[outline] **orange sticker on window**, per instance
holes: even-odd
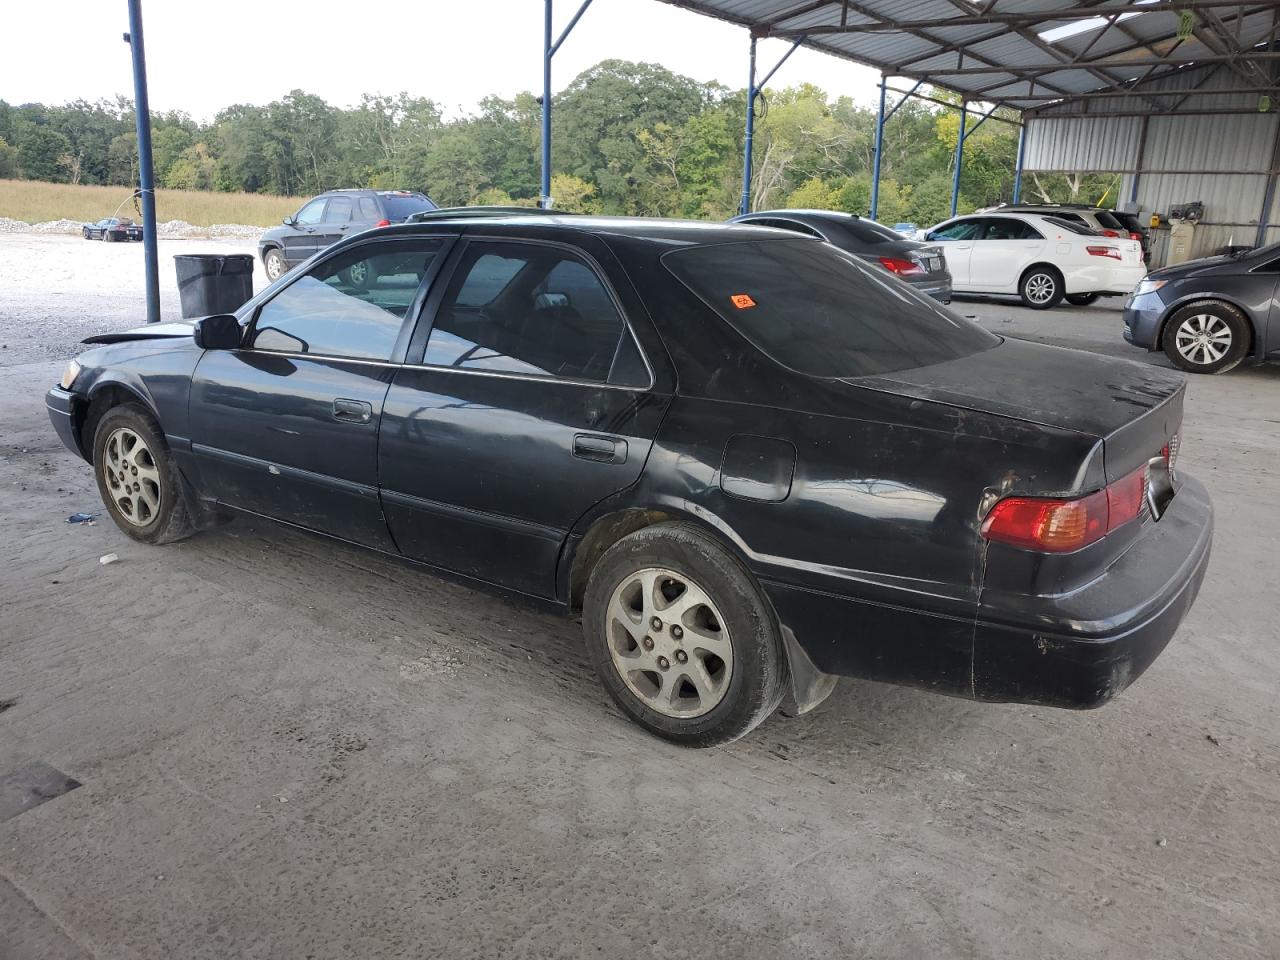
[[[737,294],[730,297],[731,302],[739,309],[748,309],[756,306],[756,301],[750,296],[746,294]]]

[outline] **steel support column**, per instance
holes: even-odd
[[[140,189],[142,206],[147,323],[158,323],[160,319],[158,280],[158,249],[156,231],[155,197],[150,116],[146,72],[141,0],[128,0],[129,33],[124,36],[131,49],[135,94],[136,131],[138,144]]]
[[[877,219],[880,181],[882,162],[886,98],[886,78],[882,73],[879,85],[879,103],[877,119],[869,217],[873,220]]]
[[[1129,198],[1130,202],[1136,202],[1141,178],[1143,172],[1144,160],[1150,115],[1145,113],[1141,118],[1134,173],[1133,173]]]
[[[952,218],[956,215],[958,207],[958,195],[960,187],[963,158],[963,150],[966,137],[967,101],[962,101],[955,156],[950,211]]]
[[[1276,170],[1280,168],[1280,120],[1278,120],[1277,131],[1271,161],[1271,172],[1267,178],[1262,207],[1259,218],[1255,246],[1261,246],[1265,244],[1270,215],[1277,189],[1277,175]]]
[[[1012,195],[1012,203],[1016,205],[1020,202],[1022,177],[1024,166],[1025,152],[1026,128],[1025,121],[1019,129],[1017,154]]]
[[[541,174],[539,207],[550,208],[553,201],[550,193],[551,175],[551,118],[552,104],[551,71],[553,57],[593,1],[584,0],[559,37],[553,43],[553,0],[544,0],[543,92],[541,106]]]
[[[749,68],[749,80],[747,88],[743,172],[743,183],[738,215],[744,215],[750,211],[750,201],[754,128],[754,105],[757,92],[755,83],[756,69],[757,38],[753,35],[750,39]]]

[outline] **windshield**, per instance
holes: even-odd
[[[1000,340],[977,325],[962,319],[885,272],[871,269],[854,256],[829,245],[799,238],[792,240],[762,240],[694,247],[670,252],[662,257],[665,267],[736,330],[769,356],[787,367],[810,376],[840,378],[875,375],[957,359],[995,346]]]
[[[387,213],[387,218],[394,222],[406,220],[411,214],[438,209],[436,204],[423,195],[414,194],[412,195],[383,195],[382,199]]]

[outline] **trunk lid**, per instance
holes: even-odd
[[[1155,457],[1180,429],[1185,388],[1183,377],[1175,372],[1133,361],[1114,359],[1069,349],[1007,338],[997,347],[948,362],[851,381],[861,386],[1083,434],[1103,441],[1104,470],[1108,482],[1113,482]]]

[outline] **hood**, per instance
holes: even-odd
[[[1169,280],[1186,278],[1204,274],[1243,273],[1256,264],[1252,256],[1242,258],[1220,255],[1188,261],[1154,270],[1148,273],[1148,278]]]
[[[107,333],[87,337],[82,342],[86,344],[107,344],[131,341],[152,339],[191,338],[193,333],[193,320],[149,324],[127,330]]]

